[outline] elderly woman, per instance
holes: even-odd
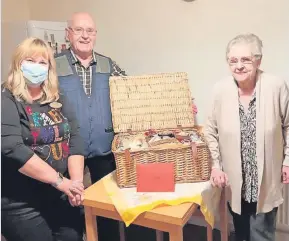
[[[79,134],[79,128],[70,105],[59,92],[56,74],[56,66],[52,51],[46,43],[39,39],[28,38],[18,46],[13,57],[11,70],[8,79],[3,83],[2,96],[1,141],[1,167],[2,171],[1,210],[1,218],[2,234],[10,241],[51,241],[55,240],[70,241],[81,241],[84,227],[82,212],[79,206],[83,198],[83,144]]]
[[[289,90],[284,80],[265,73],[259,69],[262,57],[262,42],[255,34],[238,35],[228,43],[226,57],[232,75],[216,84],[213,94],[213,104],[206,124],[205,133],[213,160],[213,167],[211,175],[212,184],[219,187],[229,186],[230,194],[230,201],[229,208],[233,217],[237,241],[274,241],[277,208],[283,202],[282,193],[282,183],[289,183]]]

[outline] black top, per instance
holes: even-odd
[[[64,96],[60,96],[58,103],[42,104],[38,102],[31,104],[16,100],[9,90],[3,90],[1,103],[2,107],[1,124],[1,152],[2,198],[2,209],[9,206],[14,202],[13,206],[18,207],[23,204],[32,202],[40,205],[41,202],[48,202],[60,196],[60,192],[48,184],[42,183],[36,180],[21,174],[18,170],[32,157],[35,152],[42,160],[46,162],[58,172],[68,176],[68,164],[67,160],[70,155],[84,155],[83,142],[79,134],[79,127],[75,117],[72,105],[68,102]]]

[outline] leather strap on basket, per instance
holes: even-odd
[[[191,142],[191,145],[192,155],[194,159],[195,161],[197,157],[197,147],[195,142]]]
[[[129,149],[127,149],[123,152],[125,152],[125,159],[129,162],[127,163],[131,163],[131,157]]]

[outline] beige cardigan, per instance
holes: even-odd
[[[258,70],[256,89],[256,134],[257,150],[256,150],[258,169],[258,184],[259,188],[258,197],[257,213],[266,213],[283,203],[282,193],[281,170],[283,165],[289,166],[289,91],[285,81]],[[240,129],[238,95],[238,87],[231,76],[216,84],[213,94],[213,101],[204,131],[211,152],[213,163],[213,168],[218,168],[223,169],[228,176],[231,194],[229,198],[233,211],[240,214],[241,210],[242,166],[241,168]]]

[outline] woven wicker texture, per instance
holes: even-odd
[[[110,90],[113,125],[116,135],[112,144],[112,150],[114,154],[116,162],[117,183],[121,187],[135,187],[137,183],[136,165],[147,163],[174,163],[175,183],[197,182],[209,180],[210,174],[210,152],[199,128],[194,127],[194,118],[192,108],[192,99],[186,73],[166,73],[164,74],[159,74],[139,76],[113,77],[110,78]],[[174,143],[170,144],[166,143],[154,143],[161,144],[136,151],[127,150],[122,152],[117,149],[118,143],[129,135],[137,135],[151,129],[158,130],[185,130],[198,132],[202,137],[203,143],[192,143],[192,146]]]
[[[187,127],[194,127],[194,118],[192,110],[192,99],[189,87],[187,73],[166,73],[164,74],[159,74],[138,76],[112,77],[110,79],[110,92],[112,115],[114,130],[117,133],[130,131],[142,131],[152,129],[178,128],[178,126]]]
[[[117,151],[116,149],[118,138],[121,138],[129,134],[120,134],[115,137],[112,146],[112,150],[114,154],[116,163],[117,184],[122,188],[133,187],[137,186],[137,181],[136,164],[154,163],[174,163],[174,174],[176,183],[187,183],[209,181],[211,169],[210,153],[203,136],[199,129],[193,127],[192,131],[198,132],[204,142],[205,143],[196,144],[194,149],[193,147],[184,145],[181,146],[172,144],[170,148],[169,144],[164,147],[159,146],[146,149],[139,151]]]

